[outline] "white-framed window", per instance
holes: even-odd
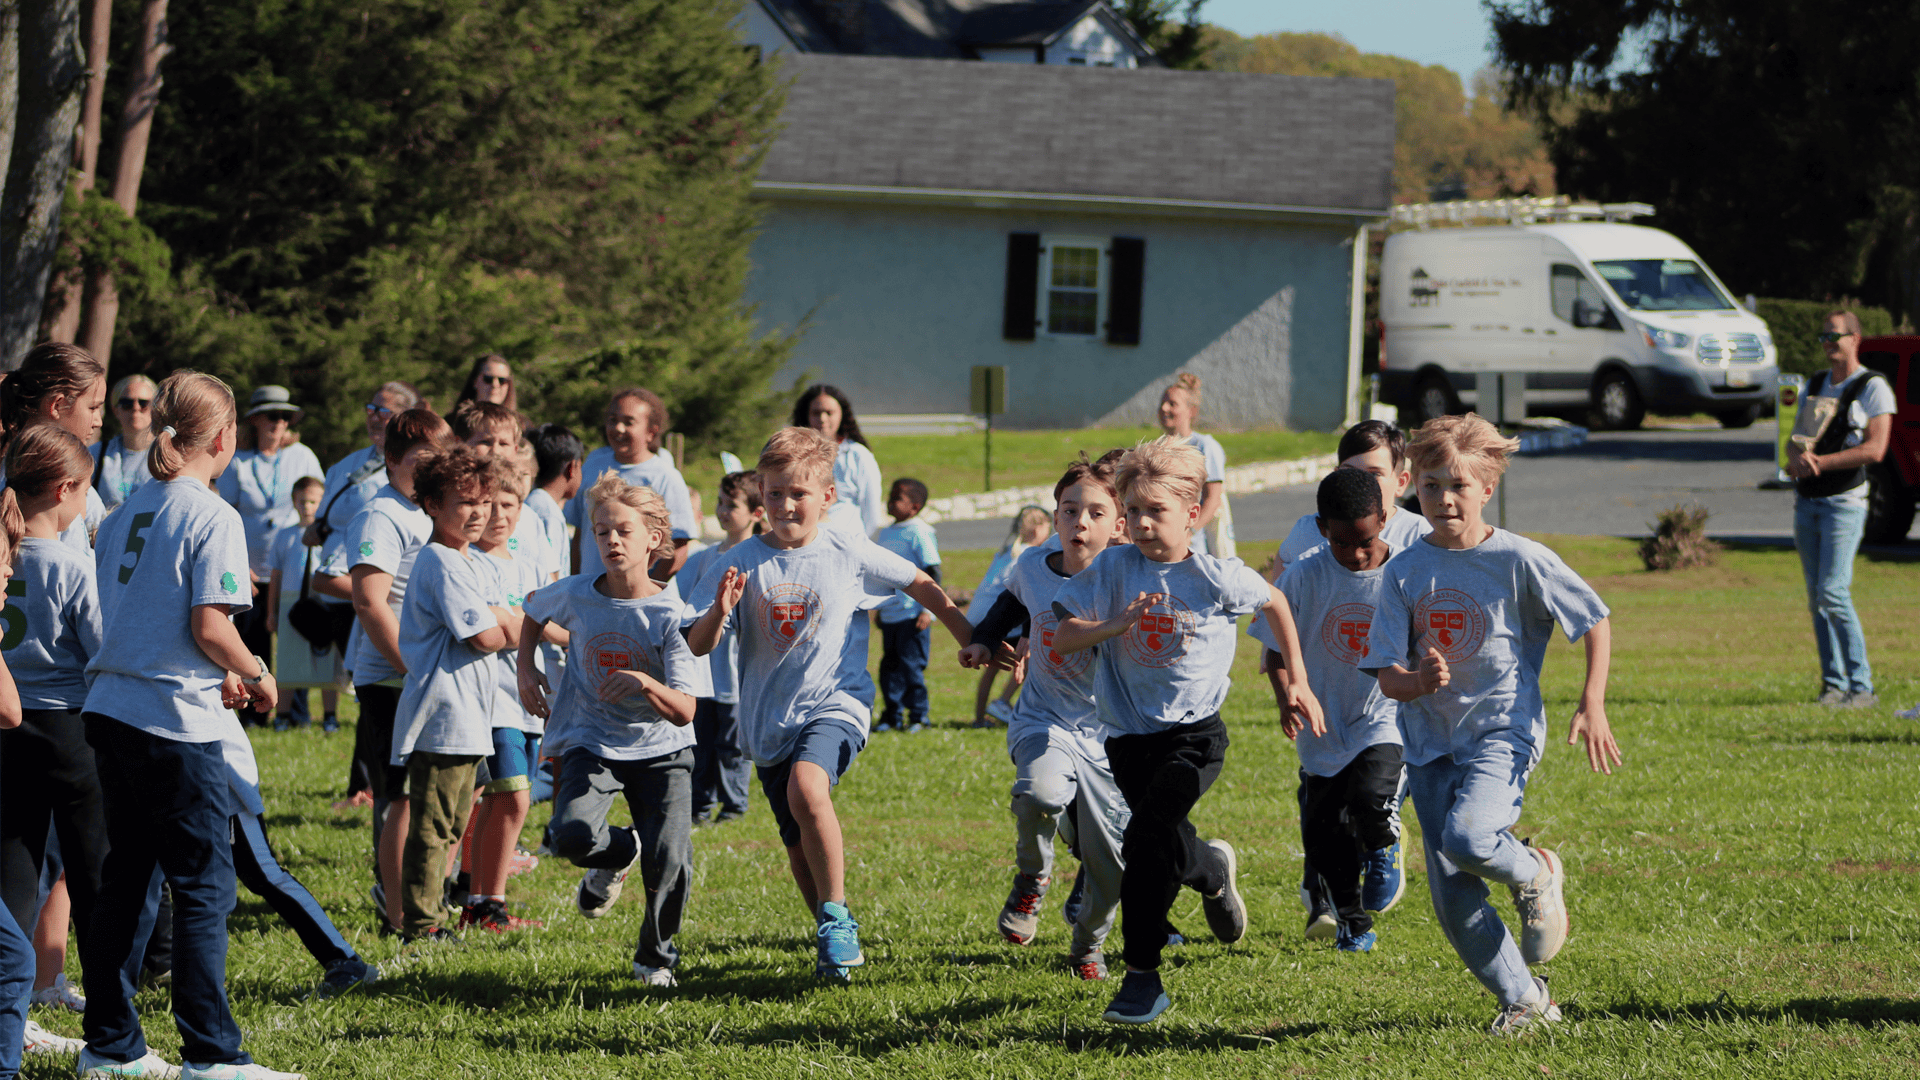
[[[1041,245],[1038,305],[1043,332],[1050,336],[1095,338],[1101,334],[1106,314],[1107,284],[1106,239],[1094,237],[1058,235],[1043,235]]]

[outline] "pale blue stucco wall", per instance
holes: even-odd
[[[790,381],[809,369],[847,391],[861,411],[874,413],[967,412],[970,368],[978,363],[1009,366],[1010,415],[995,420],[1013,428],[1147,420],[1161,390],[1183,366],[1206,380],[1205,426],[1239,428],[1280,423],[1299,429],[1329,429],[1343,421],[1348,339],[1352,224],[1312,225],[1196,219],[780,201],[767,203],[747,293],[764,331],[809,323],[784,377]],[[1141,344],[1121,347],[1096,340],[1047,338],[1022,343],[1001,338],[1007,235],[1016,231],[1146,239]]]

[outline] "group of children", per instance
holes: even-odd
[[[1586,641],[1589,678],[1570,731],[1598,770],[1620,760],[1606,721],[1607,608],[1552,552],[1482,521],[1513,445],[1476,417],[1435,420],[1407,447],[1387,425],[1356,426],[1318,493],[1317,545],[1284,547],[1277,581],[1193,547],[1214,470],[1190,441],[1170,436],[1072,464],[1055,487],[1054,536],[1016,559],[992,608],[973,625],[941,589],[924,484],[896,480],[878,538],[831,523],[838,445],[813,428],[781,428],[750,470],[725,476],[716,506],[725,541],[688,555],[696,525],[684,481],[656,446],[665,406],[638,388],[613,395],[601,451],[548,424],[531,434],[508,407],[469,401],[447,422],[422,407],[393,413],[377,450],[386,476],[318,567],[305,543],[277,549],[276,582],[352,602],[349,662],[361,709],[354,750],[375,802],[376,903],[407,942],[453,941],[448,878],[466,883],[459,928],[518,929],[504,897],[539,762],[556,761],[548,849],[584,870],[575,903],[587,919],[607,915],[638,867],[647,893],[632,973],[647,986],[674,986],[696,824],[743,815],[752,763],[813,923],[817,973],[841,981],[864,963],[833,792],[877,728],[925,726],[930,623],[944,624],[966,669],[1026,667],[1026,684],[1008,724],[1017,872],[998,924],[1008,941],[1032,943],[1062,838],[1082,863],[1066,905],[1075,975],[1106,979],[1105,941],[1119,915],[1126,973],[1105,1018],[1145,1024],[1171,1004],[1159,971],[1164,950],[1184,939],[1167,918],[1181,885],[1197,890],[1212,934],[1233,943],[1249,929],[1233,845],[1200,838],[1188,815],[1223,771],[1230,737],[1222,716],[1241,615],[1251,616],[1287,733],[1298,738],[1310,932],[1355,953],[1375,947],[1371,916],[1400,897],[1398,804],[1409,790],[1427,838],[1428,881],[1449,942],[1500,1003],[1499,1032],[1558,1016],[1532,965],[1551,959],[1568,932],[1559,858],[1510,834],[1546,736],[1538,673],[1553,624]],[[208,487],[234,454],[233,395],[213,377],[180,371],[159,386],[149,483],[80,540],[91,459],[71,420],[94,389],[90,356],[36,351],[22,371],[54,370],[46,423],[9,421],[1,520],[11,569],[0,726],[27,723],[35,737],[5,742],[7,841],[54,821],[74,884],[88,1000],[83,1076],[283,1077],[249,1061],[225,999],[226,921],[238,880],[268,898],[327,969],[322,992],[341,992],[376,978],[267,846],[253,755],[233,710],[275,708],[275,677],[240,641],[231,617],[248,606],[248,554],[238,515]],[[147,1051],[131,1001],[165,881],[172,895],[174,1005],[187,1063],[178,1070]],[[22,1042],[32,959],[19,929],[33,908],[10,891],[0,930],[0,1064]],[[867,657],[870,616],[882,632],[887,707],[875,723]],[[35,761],[41,817],[18,816],[15,758]],[[1517,944],[1487,902],[1487,880],[1510,887],[1522,922]],[[327,493],[307,487],[298,501],[307,526]],[[1411,479],[1423,514],[1393,506]],[[3,392],[19,399],[34,383],[16,375]],[[622,793],[633,824],[609,824]],[[44,795],[61,784],[96,801]]]

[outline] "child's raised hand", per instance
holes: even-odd
[[[735,567],[728,567],[716,591],[715,603],[723,614],[730,613],[743,597],[748,579]]]
[[[1418,671],[1422,694],[1432,693],[1450,684],[1450,669],[1445,657],[1435,648],[1430,647],[1421,662]]]
[[[1603,704],[1582,705],[1576,712],[1569,728],[1568,744],[1571,745],[1584,737],[1591,770],[1611,775],[1613,766],[1622,764],[1622,756],[1610,729]]]
[[[646,688],[643,677],[639,672],[627,670],[614,671],[602,682],[597,695],[601,701],[610,704],[617,703],[637,694],[644,694]]]
[[[518,686],[521,703],[528,713],[544,720],[550,717],[548,698],[550,686],[544,674],[532,666],[524,666],[518,672]]]
[[[975,669],[985,666],[991,662],[992,654],[986,646],[978,644],[970,644],[960,650],[958,656],[959,662],[962,667],[968,669]]]

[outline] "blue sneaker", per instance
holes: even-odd
[[[1124,976],[1121,987],[1102,1017],[1111,1023],[1145,1024],[1154,1020],[1170,1006],[1170,999],[1165,992],[1157,971],[1128,971]]]
[[[1359,953],[1371,952],[1378,941],[1376,931],[1369,930],[1357,935],[1350,934],[1343,925],[1339,932],[1335,945],[1336,951]]]
[[[1401,842],[1396,840],[1393,844],[1368,853],[1363,862],[1362,906],[1367,910],[1376,913],[1385,913],[1399,902],[1405,891],[1404,863]]]
[[[865,962],[857,934],[858,926],[844,905],[832,902],[822,903],[816,934],[817,959],[816,972],[823,977],[845,979],[850,968],[860,966]]]
[[[1087,874],[1083,871],[1077,874],[1069,894],[1061,910],[1061,915],[1069,928],[1077,928],[1080,914],[1084,905],[1085,885]]]

